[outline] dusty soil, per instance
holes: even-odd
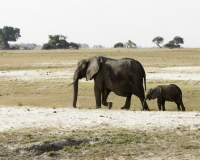
[[[140,111],[122,111],[118,110],[98,109],[85,109],[61,108],[53,109],[41,108],[25,107],[27,106],[19,107],[11,107],[11,108],[0,106],[0,118],[1,116],[0,127],[1,125],[0,131],[13,130],[23,129],[28,128],[55,128],[67,130],[87,130],[96,129],[121,128],[135,130],[147,130],[151,131],[171,129],[179,128],[184,127],[188,127],[192,130],[193,129],[198,129],[200,122],[200,112],[173,112],[167,111],[163,112],[153,111],[148,112]]]
[[[5,71],[0,71],[0,77],[1,79],[12,80],[34,81],[38,81],[48,79],[57,79],[66,78],[70,80],[72,79],[74,71],[74,68],[68,68],[64,69],[45,69],[29,70],[25,70]],[[151,79],[158,80],[156,79],[169,80],[186,80],[199,81],[200,79],[200,66],[190,66],[188,67],[167,67],[163,68],[157,67],[145,67],[147,80],[153,80]]]

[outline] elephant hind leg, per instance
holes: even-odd
[[[150,111],[150,110],[146,102],[145,98],[145,94],[142,82],[141,84],[137,85],[136,88],[136,92],[132,94],[136,95],[139,99],[140,99],[142,107],[142,110],[145,110]],[[134,87],[133,90],[135,89]]]
[[[184,110],[185,112],[185,107],[182,100],[182,95],[180,99],[180,104],[183,112]]]
[[[142,110],[145,110],[150,111],[145,99],[143,98],[140,98],[140,99],[142,106]],[[145,100],[145,103],[144,101]]]
[[[182,101],[181,104],[180,104],[183,112],[184,110],[185,112],[185,107]]]
[[[131,103],[131,96],[133,95],[131,95],[127,97],[126,100],[125,105],[120,109],[127,109],[127,111],[130,107]]]
[[[103,105],[108,107],[110,110],[112,107],[112,102],[107,102],[107,98],[109,94],[111,91],[109,90],[103,90],[102,93],[102,103]]]
[[[162,103],[162,110],[165,111],[165,100],[163,98]]]
[[[177,104],[177,109],[179,112],[182,108],[182,111],[185,111],[185,109],[184,105],[182,101],[182,98],[180,98],[174,102]],[[180,107],[181,105],[181,109]]]
[[[182,109],[180,107],[180,103],[179,102],[175,102],[177,105],[177,110],[180,111]]]
[[[159,111],[161,111],[161,103],[162,105],[161,101],[162,102],[158,97],[157,99],[157,103]]]

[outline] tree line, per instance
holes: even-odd
[[[181,47],[180,44],[184,44],[184,42],[183,38],[182,38],[178,36],[177,36],[175,37],[174,38],[174,39],[165,44],[164,43],[164,47],[169,48],[179,48]],[[136,48],[138,47],[135,43],[130,40],[127,40],[129,41],[124,43],[120,42],[116,43],[114,46],[114,48],[122,47],[125,48]],[[163,43],[164,39],[163,37],[158,36],[156,37],[151,41],[154,43],[160,48],[163,48],[159,45]]]
[[[7,42],[12,41],[16,41],[21,37],[20,30],[19,28],[15,28],[10,26],[5,26],[2,28],[0,28],[0,49],[5,49],[3,50],[11,49],[16,50],[21,48],[26,49],[34,49],[37,45],[33,43],[34,44],[21,45],[17,44],[11,45]],[[49,41],[42,46],[42,49],[71,49],[69,48],[77,49],[81,47],[81,44],[79,44],[72,42],[67,42],[66,39],[68,37],[61,35],[49,35]]]
[[[9,45],[8,41],[16,41],[21,37],[20,30],[19,28],[15,28],[10,26],[5,26],[2,28],[0,28],[0,49],[18,49],[22,48],[27,49],[35,49],[33,48],[37,46],[34,44],[30,45],[33,47],[25,46],[26,45],[21,46],[16,44],[14,45]],[[86,44],[81,44],[67,41],[67,36],[59,35],[49,35],[49,40],[47,43],[43,44],[42,49],[48,50],[49,49],[78,49],[82,47],[83,48],[88,48],[90,47]],[[179,48],[181,47],[180,44],[184,44],[184,41],[182,37],[176,36],[174,39],[163,45],[165,46],[162,47],[171,48]],[[138,47],[137,44],[130,40],[126,41],[128,42],[122,43],[120,42],[115,44],[114,47],[115,48],[121,47],[128,48],[136,48]],[[154,43],[160,48],[161,48],[161,44],[163,43],[164,39],[163,37],[157,36],[151,41]],[[104,48],[104,46],[100,45],[94,45],[93,48]]]
[[[47,49],[45,50],[52,49],[68,49],[72,48],[74,49],[78,49],[82,46],[81,45],[73,42],[67,42],[66,39],[68,37],[61,35],[49,35],[49,39],[48,43],[45,43],[42,48],[43,49]]]

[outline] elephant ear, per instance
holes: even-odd
[[[93,57],[89,59],[88,65],[86,73],[86,79],[87,81],[92,79],[93,77],[98,71],[100,67],[100,59],[101,61],[100,57]]]
[[[161,88],[159,87],[157,87],[151,90],[152,99],[154,99],[158,97],[161,93]]]

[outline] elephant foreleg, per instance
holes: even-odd
[[[127,109],[127,111],[130,107],[131,103],[131,96],[133,95],[131,95],[127,97],[126,100],[125,105],[120,109]]]
[[[97,110],[99,108],[101,108],[101,90],[99,88],[95,87],[94,90],[96,102],[96,106]]]
[[[112,107],[112,102],[107,102],[107,98],[109,94],[111,91],[109,90],[103,90],[102,93],[102,103],[103,105],[108,107],[110,110]]]

